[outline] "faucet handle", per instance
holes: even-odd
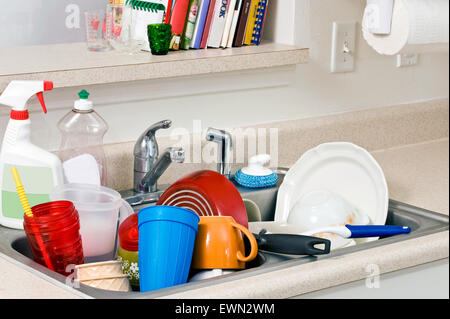
[[[157,181],[170,165],[172,162],[179,163],[183,163],[185,159],[185,152],[183,148],[179,147],[168,147],[164,152],[149,172],[145,175],[140,184],[140,190],[155,192],[157,189]]]
[[[171,161],[177,163],[184,163],[185,159],[185,150],[181,147],[172,147],[174,148],[169,148],[165,150],[169,152],[169,153]]]

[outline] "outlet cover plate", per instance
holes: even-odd
[[[332,44],[331,61],[331,72],[335,73],[346,72],[350,72],[354,71],[355,66],[356,36],[356,21],[344,21],[342,22],[333,22]]]
[[[419,54],[411,53],[413,54],[398,54],[396,64],[397,68],[411,66],[417,65],[419,62]]]

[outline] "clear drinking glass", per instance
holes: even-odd
[[[107,20],[107,16],[104,10],[97,10],[93,11],[85,12],[85,20],[86,26],[87,42],[88,50],[98,52],[109,51],[111,48],[108,42],[108,33]]]
[[[134,40],[132,36],[133,16],[132,8],[130,5],[108,4],[106,9],[107,23],[107,30],[109,44],[117,51],[132,54],[139,52],[140,48],[138,42]]]

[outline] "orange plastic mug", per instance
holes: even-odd
[[[235,221],[231,216],[211,216],[205,217],[201,216],[193,254],[192,268],[197,269],[245,269],[245,263],[250,261],[257,257],[258,250],[258,246],[255,238],[249,230]],[[251,246],[251,251],[248,257],[245,256],[245,250],[243,234],[248,238]]]

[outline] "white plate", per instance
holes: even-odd
[[[367,215],[370,219],[370,224],[384,225],[387,217],[389,201],[388,189],[384,173],[374,158],[364,149],[351,143],[341,142],[323,144],[306,152],[287,173],[279,190],[275,215],[275,222],[286,222],[292,208],[302,195],[308,192],[320,189],[326,189],[341,196],[356,208],[362,214]],[[373,240],[378,238],[370,238]]]

